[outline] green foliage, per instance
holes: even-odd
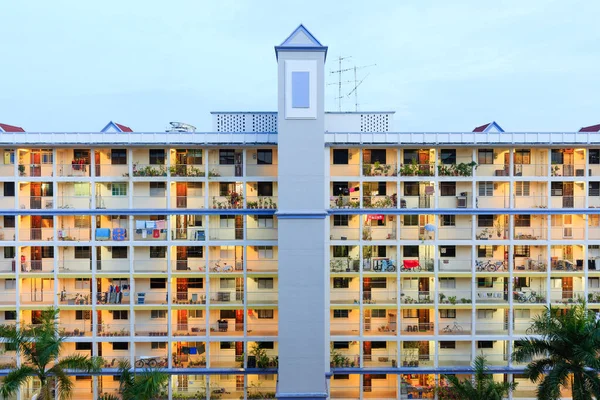
[[[515,362],[529,362],[524,374],[533,382],[538,384],[537,399],[555,400],[560,398],[562,390],[572,388],[572,400],[589,400],[600,398],[600,379],[598,375],[600,368],[600,362],[598,358],[598,350],[600,346],[600,322],[596,320],[595,313],[586,309],[586,305],[583,301],[565,310],[553,307],[546,307],[545,311],[534,318],[530,329],[536,336],[524,338],[519,342],[513,354]]]
[[[515,389],[516,383],[500,382],[494,381],[493,375],[489,373],[486,357],[482,355],[476,357],[473,363],[473,371],[474,375],[473,379],[468,379],[460,380],[454,375],[444,375],[443,377],[447,383],[446,385],[440,385],[436,390],[439,400],[501,400],[508,396],[511,391]]]
[[[151,400],[159,396],[167,387],[169,379],[169,375],[160,369],[156,368],[147,368],[138,373],[132,370],[130,363],[125,360],[119,363],[118,374],[120,376],[119,385],[119,389],[123,400]]]
[[[22,385],[33,375],[39,379],[40,385],[39,399],[50,399],[53,387],[57,388],[57,399],[64,400],[71,398],[73,385],[67,371],[74,371],[88,373],[100,371],[104,362],[102,358],[77,355],[72,355],[61,358],[61,351],[65,338],[57,328],[56,323],[59,311],[53,307],[42,311],[41,316],[41,322],[37,325],[18,329],[13,325],[0,325],[0,337],[4,338],[6,343],[17,349],[24,360],[22,366],[13,370],[6,376],[0,389],[0,397],[7,398],[13,396]],[[59,362],[55,363],[56,358]]]
[[[458,176],[467,177],[472,176],[473,169],[477,167],[477,164],[474,160],[469,163],[449,164],[442,164],[438,165],[438,176]]]

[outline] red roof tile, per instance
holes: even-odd
[[[488,122],[487,124],[477,127],[472,131],[474,132],[484,132],[486,128],[491,124],[489,123]]]
[[[134,131],[130,128],[124,125],[117,123],[113,123],[123,132],[132,132]]]
[[[600,130],[600,124],[596,124],[598,125],[594,125],[586,127],[581,128],[579,132],[599,132]]]
[[[6,132],[25,132],[25,130],[23,128],[16,126],[5,124],[0,123],[0,129],[1,129]]]

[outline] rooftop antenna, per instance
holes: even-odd
[[[338,59],[338,70],[334,70],[330,71],[330,74],[338,74],[338,80],[337,84],[338,88],[338,97],[335,98],[338,100],[338,111],[342,112],[342,100],[344,96],[342,96],[342,84],[351,82],[349,81],[342,82],[342,73],[349,70],[347,69],[342,69],[342,61],[350,58],[353,56],[338,56],[337,61]],[[331,83],[328,85],[333,85],[337,83]]]
[[[348,97],[354,94],[355,100],[355,111],[358,112],[358,88],[364,81],[369,75],[369,73],[365,76],[359,81],[358,82],[357,74],[357,70],[359,69],[366,68],[374,66],[376,66],[376,64],[372,64],[370,65],[369,65],[358,67],[355,66],[353,69],[354,73],[354,87],[347,95]]]
[[[334,84],[338,86],[338,97],[335,98],[338,100],[338,111],[342,112],[342,100],[344,97],[348,97],[354,94],[355,100],[355,111],[358,111],[358,88],[366,78],[370,74],[368,74],[359,81],[358,79],[357,70],[372,67],[377,65],[373,64],[361,66],[355,66],[351,68],[341,68],[341,61],[345,59],[351,58],[351,56],[341,57],[341,55],[338,59],[339,65],[339,69],[334,71],[330,71],[330,74],[338,74],[338,83],[330,83],[327,85],[334,85]],[[353,88],[346,96],[342,96],[342,84],[354,84]],[[354,71],[354,80],[342,81],[342,73]]]

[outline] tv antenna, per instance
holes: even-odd
[[[338,70],[330,71],[330,74],[338,74],[338,83],[329,83],[328,85],[338,85],[338,97],[335,99],[338,100],[338,111],[342,112],[342,99],[345,97],[349,97],[354,93],[355,103],[355,111],[358,111],[358,87],[362,84],[369,74],[368,74],[359,80],[358,76],[357,71],[362,69],[372,67],[377,65],[373,64],[361,66],[356,66],[349,68],[342,68],[342,61],[352,57],[351,56],[347,56],[343,57],[341,55],[338,59]],[[342,85],[346,84],[353,84],[353,88],[349,93],[344,96],[342,94]],[[354,75],[354,79],[350,80],[342,81],[342,73],[353,71]]]

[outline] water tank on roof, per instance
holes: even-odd
[[[166,127],[166,132],[194,132],[196,131],[196,127],[189,124],[184,123],[180,122],[169,122],[170,126]]]

